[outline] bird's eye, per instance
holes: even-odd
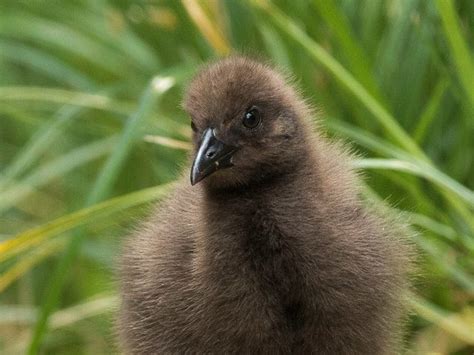
[[[197,128],[193,121],[191,121],[191,129],[194,131],[192,132],[197,132]]]
[[[243,125],[248,128],[253,128],[257,127],[261,120],[260,114],[259,110],[255,107],[253,107],[247,111],[244,115],[243,121]]]

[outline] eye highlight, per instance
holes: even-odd
[[[244,114],[243,121],[243,125],[248,128],[253,128],[257,127],[261,120],[261,117],[260,112],[257,107],[253,106]]]

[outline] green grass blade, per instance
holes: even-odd
[[[445,36],[451,49],[459,80],[461,83],[470,102],[471,110],[474,110],[474,63],[468,45],[462,36],[458,17],[455,10],[453,0],[437,0],[436,3],[440,17],[441,17]]]
[[[43,73],[58,82],[64,83],[80,89],[85,89],[90,88],[96,85],[94,81],[84,74],[80,72],[75,68],[63,62],[56,57],[34,48],[23,45],[18,43],[0,40],[0,57],[2,57],[17,64],[22,64],[39,72]]]
[[[453,228],[448,225],[439,222],[427,216],[417,213],[409,213],[408,217],[410,220],[411,224],[416,225],[432,232],[433,233],[440,235],[450,242],[454,242],[456,239],[456,232]]]
[[[328,25],[336,37],[339,45],[343,51],[345,57],[350,64],[353,74],[372,95],[380,102],[382,102],[382,96],[371,71],[368,57],[354,35],[349,23],[334,1],[335,0],[327,0],[323,1],[313,0],[311,3]]]
[[[28,142],[17,154],[12,163],[3,170],[1,179],[0,180],[0,191],[14,179],[15,179],[30,167],[34,162],[38,160],[42,153],[52,144],[62,131],[62,129],[69,121],[73,119],[81,112],[81,108],[77,107],[65,107],[60,109],[51,122],[48,122],[35,133]]]
[[[73,150],[40,167],[21,181],[11,185],[5,190],[0,192],[0,214],[4,211],[25,198],[35,189],[44,185],[52,180],[101,157],[112,151],[117,142],[117,137],[109,137],[80,147]]]
[[[122,164],[129,152],[133,143],[139,138],[140,133],[138,129],[150,113],[157,98],[162,94],[170,89],[175,83],[175,79],[168,77],[161,78],[156,76],[152,81],[142,97],[140,105],[135,114],[130,117],[113,153],[102,170],[86,203],[88,205],[96,203],[108,195],[110,190]]]
[[[447,332],[455,336],[468,344],[474,345],[474,334],[472,325],[463,322],[452,317],[453,314],[450,314],[431,303],[414,294],[409,294],[406,299],[409,305],[423,318],[435,324]]]
[[[97,294],[79,303],[60,310],[51,315],[51,319],[50,326],[52,330],[56,330],[69,327],[68,331],[74,330],[73,326],[82,321],[89,321],[94,317],[100,316],[112,312],[117,308],[118,302],[118,298],[114,295],[103,294]],[[5,329],[11,327],[27,326],[36,323],[38,310],[34,307],[22,305],[6,305],[0,306],[0,314],[2,314],[0,321],[0,326]],[[13,346],[2,348],[5,354],[22,354],[26,352],[28,346],[23,337],[19,337]]]
[[[105,110],[121,114],[129,114],[133,111],[129,104],[118,102],[107,96],[99,94],[93,94],[82,92],[41,87],[7,86],[9,87],[0,87],[0,101],[33,101],[46,102],[71,105],[101,110]]]
[[[272,59],[282,67],[287,69],[291,68],[291,63],[288,54],[288,50],[276,31],[268,25],[262,23],[257,26],[262,36],[263,41],[267,50],[271,55]]]
[[[104,313],[113,311],[118,306],[118,300],[116,296],[106,295],[95,295],[85,301],[55,312],[51,317],[51,328],[54,329],[70,326],[75,323]],[[8,305],[6,306],[0,306],[0,313],[4,316],[0,321],[0,325],[3,326],[34,323],[37,315],[37,311],[34,307],[22,306],[16,306]]]
[[[118,36],[116,30],[112,29],[109,22],[103,21],[102,15],[96,11],[82,11],[82,8],[71,4],[71,8],[65,7],[64,12],[56,14],[63,20],[82,33],[86,33],[90,36],[95,38],[106,46],[113,48],[118,51],[122,55],[127,57],[127,62],[131,63],[136,68],[147,73],[151,73],[161,68],[161,62],[157,52],[142,38],[134,33],[130,26],[124,24],[120,29],[120,35]],[[110,9],[108,15],[112,17],[117,16],[117,11]],[[74,14],[81,11],[81,17],[79,18]]]
[[[31,269],[36,265],[60,250],[63,246],[62,244],[55,241],[49,243],[45,243],[31,253],[25,255],[20,259],[12,266],[7,270],[0,274],[0,294],[9,286],[16,280]]]
[[[417,213],[411,212],[410,213],[404,212],[406,213],[412,225],[415,225],[424,229],[436,235],[441,236],[444,240],[449,242],[455,244],[460,242],[470,253],[474,254],[474,239],[468,236],[462,234],[458,234],[452,227],[448,225],[435,220],[425,215]]]
[[[425,164],[426,165],[417,164],[413,162],[394,159],[362,159],[354,161],[354,167],[361,169],[376,169],[393,170],[408,173],[425,178],[437,185],[456,194],[461,199],[465,201],[474,207],[474,192],[446,175],[436,170]]]
[[[73,29],[63,24],[42,18],[38,16],[32,16],[26,13],[16,12],[7,13],[0,13],[0,35],[5,38],[10,38],[22,41],[29,41],[50,47],[51,49],[65,51],[71,56],[84,60],[95,67],[102,72],[108,73],[109,75],[120,76],[124,71],[128,70],[127,64],[122,57],[117,51],[110,49],[81,32]]]
[[[448,81],[445,79],[441,79],[436,86],[430,99],[424,111],[421,116],[415,129],[413,135],[418,144],[421,144],[424,140],[428,132],[429,126],[433,121],[440,106],[444,95],[449,85]]]
[[[53,237],[71,230],[78,227],[108,218],[115,213],[125,210],[129,208],[156,200],[164,196],[170,189],[172,185],[162,185],[154,187],[148,188],[114,198],[105,201],[66,215],[42,225],[20,233],[0,243],[0,263],[8,259]]]
[[[392,144],[374,136],[368,132],[346,123],[334,119],[330,119],[325,122],[326,125],[331,131],[349,138],[358,144],[372,151],[384,156],[405,160],[411,160],[412,158],[410,154],[396,146]]]
[[[474,232],[474,217],[471,211],[463,204],[464,196],[460,195],[467,189],[467,198],[470,202],[472,198],[472,191],[466,188],[459,183],[436,168],[427,162],[418,159],[396,147],[375,137],[369,133],[356,128],[352,126],[335,121],[329,121],[328,126],[333,130],[349,137],[361,145],[373,151],[386,156],[395,158],[401,161],[406,161],[415,166],[418,166],[421,171],[420,174],[427,174],[435,178],[436,181],[443,181],[452,187],[447,190],[442,189],[441,192],[446,200],[451,204],[463,219],[467,226]],[[422,199],[429,203],[424,196],[420,195],[419,191],[413,189],[416,186],[412,186],[412,190]],[[448,191],[452,188],[456,189],[460,193],[453,195]]]
[[[465,290],[470,293],[474,293],[474,280],[472,276],[467,273],[460,267],[458,263],[448,259],[452,259],[446,256],[455,253],[455,249],[454,251],[453,248],[446,248],[441,252],[430,243],[427,240],[419,238],[417,239],[417,243],[428,256],[432,259],[435,264],[447,274],[449,278],[457,283],[461,287]]]
[[[168,147],[169,148],[183,150],[188,151],[192,149],[192,144],[189,142],[156,135],[147,135],[144,137],[144,141]]]

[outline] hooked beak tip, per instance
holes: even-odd
[[[201,179],[200,176],[200,174],[193,169],[191,174],[190,181],[192,186],[196,185]]]
[[[218,170],[233,166],[231,159],[237,148],[226,144],[216,138],[213,128],[208,128],[203,132],[203,137],[192,165],[190,180],[192,186],[193,186],[205,178]]]

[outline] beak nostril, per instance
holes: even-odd
[[[214,157],[216,152],[212,150],[210,152],[209,150],[206,154],[207,159],[208,158],[212,158]]]
[[[194,185],[209,175],[221,169],[229,168],[233,166],[232,159],[232,155],[238,148],[225,143],[216,138],[214,133],[214,129],[208,127],[204,132],[201,140],[192,166],[190,180],[191,178],[191,184]]]

